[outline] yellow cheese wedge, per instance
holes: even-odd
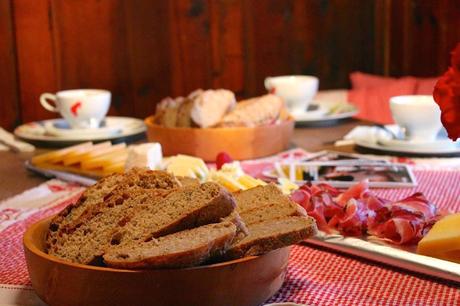
[[[237,180],[244,188],[244,190],[253,188],[257,186],[266,185],[266,183],[261,180],[253,178],[252,176],[246,175],[241,175]]]
[[[424,238],[418,243],[417,252],[420,254],[460,262],[460,213],[457,213],[446,216],[434,224],[432,228]]]
[[[300,187],[288,179],[286,178],[278,178],[278,183],[280,184],[280,188],[283,193],[284,194],[288,195],[292,193],[292,191],[296,190]]]
[[[62,161],[65,166],[68,166],[80,163],[83,159],[83,157],[86,154],[95,150],[100,150],[102,149],[111,147],[111,143],[109,141],[101,143],[87,147],[79,148],[78,150],[74,150],[63,156]]]
[[[36,156],[32,158],[32,163],[36,165],[37,164],[46,162],[53,163],[59,162],[63,157],[71,152],[84,148],[90,147],[92,146],[92,142],[86,142],[80,144],[47,153],[41,154]]]
[[[113,164],[115,164],[126,161],[128,154],[127,150],[122,150],[124,151],[118,151],[107,154],[90,159],[82,161],[81,164],[81,168],[84,170],[93,169],[97,168],[108,167]]]
[[[119,163],[108,165],[110,166],[104,166],[103,169],[103,173],[104,175],[108,175],[114,173],[123,173],[124,171],[125,166],[125,162],[119,162]]]
[[[235,192],[239,190],[246,190],[245,186],[240,183],[234,178],[232,176],[225,173],[218,172],[214,172],[212,175],[211,180],[218,183],[224,187],[231,192]]]
[[[178,155],[168,159],[167,164],[166,170],[171,173],[177,176],[187,176],[204,180],[207,178],[209,171],[206,165],[202,159],[190,156],[184,155]]]
[[[120,144],[108,146],[103,146],[95,148],[89,151],[79,155],[78,156],[71,159],[67,159],[64,161],[64,165],[71,165],[79,163],[82,163],[83,161],[92,159],[103,155],[108,154],[126,149],[126,144],[124,143],[120,143]]]

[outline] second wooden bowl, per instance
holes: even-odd
[[[216,155],[220,152],[226,152],[235,159],[240,160],[258,158],[275,154],[288,148],[294,127],[294,120],[287,120],[277,124],[253,127],[211,128],[169,128],[155,124],[155,116],[149,116],[145,121],[147,128],[147,136],[149,141],[158,142],[162,145],[163,152],[165,156],[169,156],[179,154],[184,154],[196,156],[208,161],[215,161]]]
[[[44,253],[44,238],[50,222],[49,217],[31,226],[24,235],[24,247],[28,269],[33,287],[40,298],[48,304],[53,305],[158,305],[259,305],[268,299],[278,291],[284,281],[289,254],[289,248],[284,248],[256,257],[248,257],[232,261],[210,265],[184,269],[152,270],[127,270],[90,266],[70,263]]]

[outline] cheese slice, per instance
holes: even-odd
[[[55,163],[61,161],[63,157],[74,151],[79,150],[83,148],[88,148],[92,147],[92,143],[90,142],[86,142],[80,144],[47,153],[41,154],[36,156],[32,158],[32,163],[36,165],[37,164],[47,162],[51,163]]]
[[[103,166],[103,173],[104,175],[108,175],[114,173],[123,173],[125,169],[125,161],[123,161],[121,162],[105,166]]]
[[[92,159],[85,160],[81,162],[81,167],[83,170],[96,169],[94,168],[108,167],[113,164],[115,164],[126,161],[128,154],[129,153],[125,150],[126,151],[118,151],[100,156]]]
[[[420,254],[450,260],[456,259],[460,263],[460,213],[455,214],[448,215],[436,222],[432,228],[422,240],[418,243],[417,252]]]
[[[65,166],[69,166],[72,165],[77,164],[83,161],[84,159],[83,157],[89,153],[90,152],[96,151],[111,147],[111,143],[112,142],[108,141],[107,142],[103,142],[89,147],[83,147],[76,150],[74,150],[63,156],[62,161]]]
[[[266,183],[261,180],[253,178],[253,177],[246,174],[245,174],[241,176],[236,180],[240,183],[240,184],[244,186],[244,190],[254,188],[254,187],[262,185],[266,185]]]
[[[240,190],[244,190],[246,189],[244,185],[239,182],[229,174],[222,172],[213,172],[210,176],[210,180],[220,184],[221,185],[231,192],[235,192]]]
[[[166,170],[176,176],[187,176],[199,179],[203,181],[208,177],[209,171],[206,165],[202,159],[190,156],[184,155],[178,155],[168,159],[167,162]]]

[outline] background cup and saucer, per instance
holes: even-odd
[[[44,128],[47,134],[59,137],[67,137],[71,135],[76,135],[83,136],[87,135],[96,136],[114,135],[121,132],[121,127],[107,124],[105,119],[109,109],[111,101],[111,94],[109,91],[100,89],[74,89],[60,91],[55,94],[47,93],[43,93],[40,97],[40,102],[43,107],[49,111],[59,113],[64,119],[49,120],[44,123]]]
[[[320,117],[328,112],[327,110],[317,106],[311,107],[311,103],[318,90],[319,80],[316,76],[298,75],[289,75],[287,76],[266,77],[264,84],[268,92],[279,96],[284,99],[287,108],[292,115],[296,120],[300,120],[307,116],[309,118],[314,117]]]
[[[40,97],[40,102],[43,107],[49,111],[59,113],[65,120],[68,124],[69,128],[74,129],[96,129],[100,127],[109,110],[111,99],[111,94],[108,90],[94,89],[76,89],[72,90],[66,90],[60,91],[55,94],[47,93],[43,93]]]
[[[434,100],[432,96],[428,95],[404,95],[390,98],[389,103],[392,116],[397,126],[396,127],[399,131],[400,138],[394,138],[381,141],[383,145],[390,146],[397,148],[428,149],[435,147],[438,149],[444,148],[448,149],[455,147],[456,143],[450,140],[442,133],[443,129],[440,117],[441,113],[439,107]]]

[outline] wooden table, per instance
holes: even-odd
[[[35,154],[43,153],[45,149],[39,149],[32,154],[8,152],[0,152],[0,200],[2,200],[22,192],[46,181],[46,178],[31,173],[24,168],[24,162],[30,158]],[[356,120],[351,120],[332,127],[297,128],[294,133],[292,141],[293,145],[301,147],[309,151],[317,151],[327,149],[331,149],[338,150],[339,148],[333,146],[334,141],[340,139],[349,131],[358,124],[364,124],[364,122]],[[354,147],[340,147],[340,151],[352,152]]]

